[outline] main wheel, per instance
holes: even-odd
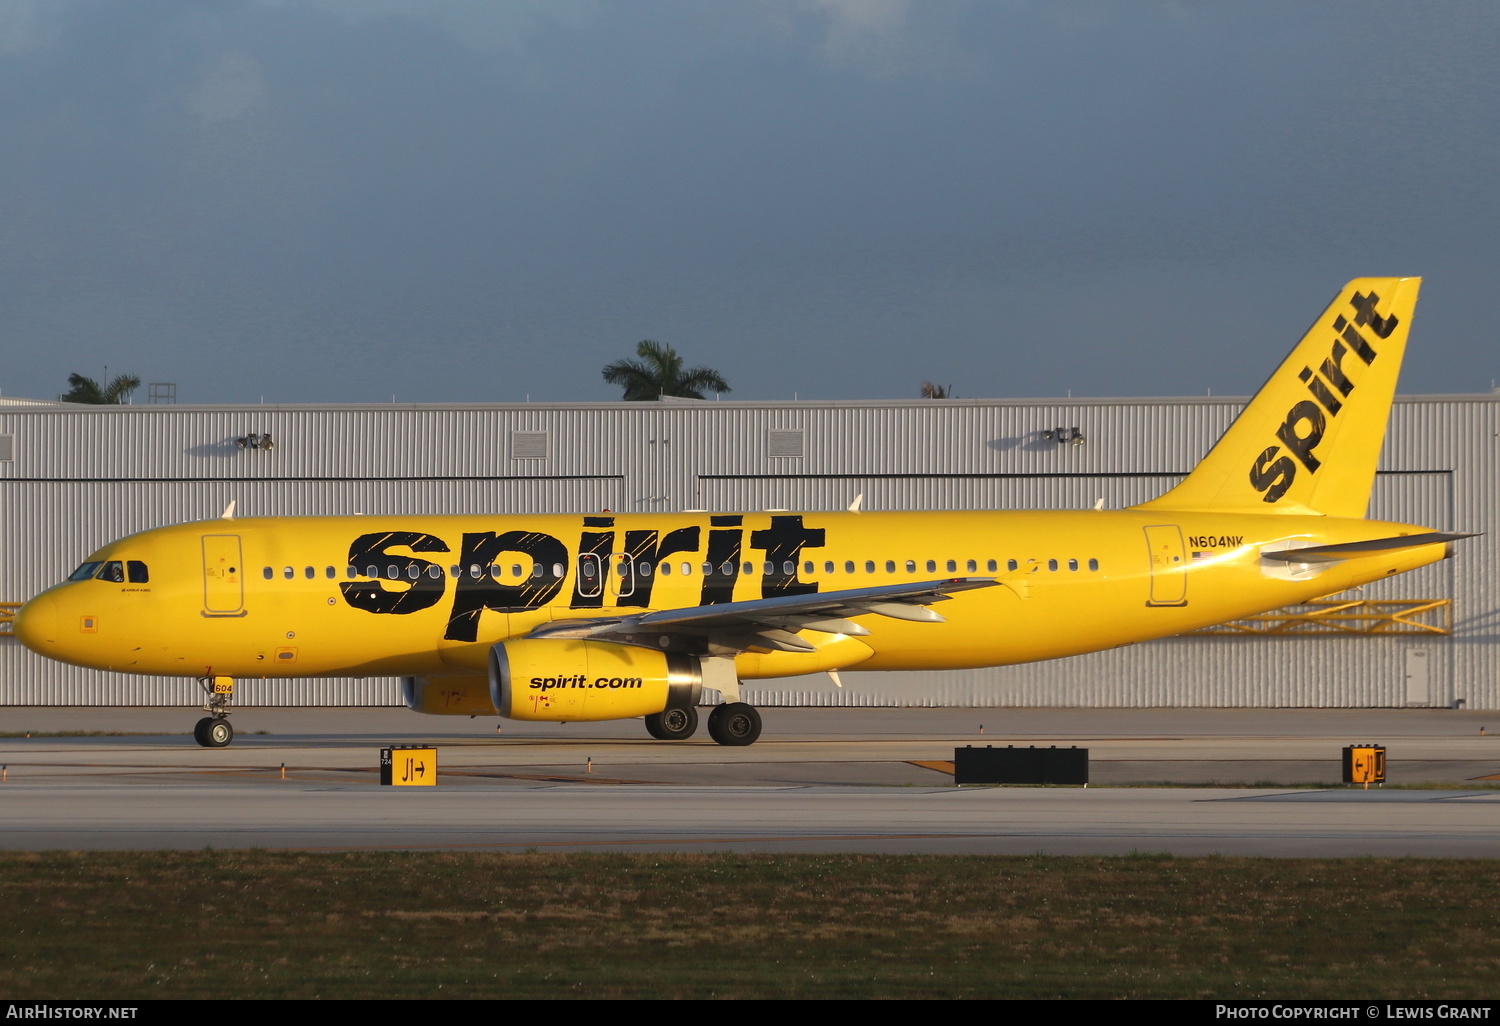
[[[760,736],[762,725],[761,717],[755,708],[745,703],[730,703],[718,707],[709,715],[708,730],[714,741],[725,746],[747,746],[753,744]]]
[[[233,739],[234,731],[228,720],[221,717],[209,718],[203,731],[205,747],[220,748],[228,746]]]
[[[689,707],[668,709],[661,713],[649,715],[644,718],[647,731],[654,738],[661,740],[683,740],[692,736],[700,723],[696,709]]]

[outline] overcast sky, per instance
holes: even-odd
[[[933,0],[516,0],[0,1],[0,391],[52,398],[73,371],[177,382],[181,402],[604,400],[619,397],[598,370],[650,337],[722,372],[740,399],[915,397],[924,378],[976,397],[1249,394],[1345,281],[1360,274],[1425,276],[1402,392],[1488,392],[1500,369],[1493,312],[1500,269],[1500,3],[1126,3]]]

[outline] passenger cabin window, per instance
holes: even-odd
[[[892,560],[888,560],[885,564],[886,573],[894,573],[896,570],[896,563]]]
[[[263,577],[267,580],[272,580],[274,577],[274,569],[268,566],[263,568]]]
[[[286,566],[283,570],[283,577],[288,580],[294,579],[294,568],[290,566]]]
[[[998,562],[994,559],[988,559],[986,566],[988,572],[996,572],[998,569]]]
[[[69,581],[80,581],[93,578],[102,565],[102,561],[83,562],[67,579]]]
[[[1018,563],[1016,559],[1007,559],[1007,569],[1014,572],[1018,567]]]
[[[967,572],[976,572],[978,568],[977,560],[969,559],[966,564]]]
[[[914,573],[916,570],[916,560],[907,560],[905,563],[905,570],[909,573]]]
[[[855,574],[855,563],[852,561],[845,561],[845,572],[849,574]]]
[[[957,571],[957,562],[952,559],[946,560],[946,570],[951,573]]]
[[[1088,561],[1088,569],[1093,572],[1097,572],[1099,568],[1099,564],[1097,558],[1090,558]]]
[[[325,577],[331,580],[336,578],[337,574],[336,568],[330,565],[325,567]]]
[[[314,567],[308,565],[304,570],[304,575],[306,579],[311,580],[315,579],[316,575],[316,571]]]
[[[930,559],[926,561],[926,571],[929,573],[935,573],[937,570],[937,564],[935,560]]]
[[[1077,558],[1070,558],[1068,561],[1068,570],[1077,572],[1079,566]]]
[[[835,564],[831,561],[825,561],[824,566],[824,573],[832,575],[835,571]]]
[[[874,561],[866,561],[865,566],[865,573],[874,573],[876,569],[876,565]]]
[[[1054,572],[1058,570],[1058,561],[1054,558],[1048,560],[1048,567],[1049,571]]]

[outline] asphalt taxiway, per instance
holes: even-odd
[[[1500,856],[1500,743],[1483,713],[1442,710],[1239,710],[765,709],[765,735],[751,748],[722,748],[701,736],[688,742],[651,741],[638,722],[557,725],[429,718],[399,710],[244,709],[232,718],[240,734],[229,749],[203,750],[191,741],[194,710],[4,709],[0,717],[0,845],[3,849],[271,848],[275,849],[674,850],[1061,853],[1171,852],[1180,854]],[[1089,748],[1090,788],[955,787],[948,766],[956,747],[985,744]],[[378,783],[378,749],[390,745],[435,745],[439,761],[437,787],[393,788]],[[1430,789],[1349,790],[1338,786],[1342,745],[1366,742],[1385,745],[1391,785],[1435,785]],[[90,736],[47,736],[86,731],[117,732]]]

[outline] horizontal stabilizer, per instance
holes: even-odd
[[[1358,558],[1379,553],[1453,541],[1476,536],[1471,533],[1453,533],[1431,532],[1422,534],[1400,536],[1338,544],[1318,545],[1301,548],[1261,552],[1264,558],[1292,563],[1323,563]]]

